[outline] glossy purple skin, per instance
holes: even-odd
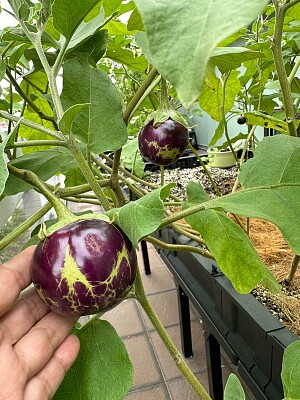
[[[135,256],[130,242],[126,235],[114,225],[99,219],[77,221],[65,226],[55,232],[38,245],[35,251],[31,268],[32,280],[34,285],[41,297],[49,306],[52,310],[60,314],[77,316],[94,314],[106,311],[117,305],[126,297],[132,286],[136,275]]]
[[[155,128],[153,125],[153,120],[148,123],[140,132],[138,140],[140,153],[146,160],[158,165],[163,166],[171,164],[179,159],[186,149],[189,142],[189,137],[188,130],[180,123],[169,118],[161,124]]]

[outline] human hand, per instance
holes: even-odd
[[[76,321],[75,318],[62,316],[51,311],[48,306],[44,303],[34,289],[29,289],[23,296],[19,297],[21,291],[31,284],[30,272],[30,264],[35,247],[31,246],[4,264],[0,265],[0,400],[47,400],[53,397],[68,370],[75,360],[79,351],[79,341],[77,337],[68,333]]]

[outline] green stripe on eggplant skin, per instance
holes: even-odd
[[[109,284],[113,279],[113,278],[117,276],[122,261],[125,259],[129,267],[130,261],[129,263],[129,258],[127,250],[125,244],[124,244],[121,251],[117,253],[117,258],[110,275],[106,281],[103,282]]]
[[[158,152],[157,153],[157,157],[161,157],[167,159],[174,159],[180,155],[180,152],[179,148],[173,148],[170,150],[168,149],[168,145],[163,146],[165,147],[160,147]]]
[[[169,149],[169,148],[168,144],[162,147],[158,145],[157,141],[147,141],[146,139],[146,141],[149,146],[150,147],[154,147],[156,151],[157,149],[156,157],[161,157],[167,159],[173,159],[179,155],[180,155],[180,151],[179,148],[177,148]]]
[[[85,276],[80,270],[76,262],[72,256],[70,252],[70,247],[71,246],[67,245],[66,250],[66,254],[64,264],[61,275],[61,279],[59,283],[58,288],[61,286],[63,280],[65,280],[68,286],[69,292],[69,296],[72,296],[75,292],[75,284],[78,282],[82,283],[86,287],[88,292],[90,292],[93,296],[93,286],[89,282]]]
[[[41,288],[40,287],[36,287],[36,290],[41,298],[49,307],[53,307],[57,309],[59,308],[58,303],[56,302],[52,299],[45,295],[45,294]]]

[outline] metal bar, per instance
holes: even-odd
[[[180,286],[178,286],[178,300],[179,316],[180,326],[181,340],[182,350],[185,357],[193,357],[191,327],[190,314],[189,299],[186,295]]]

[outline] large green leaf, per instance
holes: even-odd
[[[127,25],[124,23],[120,21],[115,20],[111,19],[106,25],[106,29],[107,29],[110,36],[127,35],[131,35],[132,33],[127,29]]]
[[[109,211],[110,218],[115,220],[116,222],[126,234],[135,247],[137,245],[140,239],[154,232],[160,225],[164,216],[164,208],[162,200],[168,197],[171,188],[175,186],[175,184],[171,183],[163,187],[154,190],[136,201],[132,201],[121,208]]]
[[[284,392],[284,400],[296,400],[300,398],[300,367],[299,369],[300,361],[300,341],[296,341],[292,343],[285,349],[283,358],[281,375]]]
[[[231,373],[226,383],[225,389],[224,392],[224,400],[244,400],[246,399],[244,391],[242,386],[239,380],[235,374]]]
[[[71,39],[72,35],[73,35],[77,28],[87,15],[100,0],[87,0],[83,1],[79,0],[55,0],[52,9],[53,21],[53,25],[56,30],[63,34],[66,39]]]
[[[66,177],[64,183],[66,187],[73,186],[75,186],[83,184],[87,182],[80,168],[78,167],[67,169],[69,170],[65,172],[65,174]]]
[[[240,181],[244,189],[239,191],[234,194],[228,195],[207,203],[204,207],[214,209],[220,209],[248,217],[255,217],[270,221],[276,225],[280,230],[288,244],[296,254],[300,254],[300,204],[298,200],[300,195],[300,178],[299,174],[300,162],[300,138],[281,135],[264,139],[257,147],[255,157],[243,165],[239,177]]]
[[[68,58],[72,58],[81,54],[88,54],[92,58],[95,63],[97,63],[105,53],[107,48],[108,40],[108,35],[107,30],[103,29],[96,32],[83,43],[81,43],[68,51],[67,56]]]
[[[25,51],[29,46],[29,44],[25,43],[15,46],[14,48],[10,55],[9,61],[9,65],[14,68],[16,68],[16,66],[20,61],[21,57],[23,56]]]
[[[211,140],[208,145],[209,149],[210,148],[214,147],[218,140],[220,140],[222,137],[223,136],[225,127],[224,122],[225,121],[221,120],[218,125],[213,135]]]
[[[242,190],[232,195],[228,195],[210,202],[204,206],[208,209],[222,209],[226,211],[247,217],[260,218],[274,223],[280,230],[288,244],[296,254],[300,254],[300,204],[298,200],[300,197],[300,181],[296,184],[280,184],[263,188],[254,188]]]
[[[135,33],[135,41],[137,45],[141,48],[142,52],[145,56],[150,64],[154,64],[152,60],[151,61],[151,57],[148,40],[146,32],[140,31],[139,31]]]
[[[72,37],[68,45],[67,50],[68,51],[76,46],[80,44],[84,46],[86,40],[94,35],[105,23],[104,13],[103,8],[100,8],[99,13],[92,19],[88,21],[82,21],[77,28]],[[97,46],[96,42],[94,45]],[[97,37],[93,39],[97,39]]]
[[[275,117],[258,112],[252,111],[254,112],[248,112],[244,114],[245,117],[248,125],[256,125],[261,126],[265,128],[274,129],[283,133],[287,133],[288,129],[287,123],[284,121],[280,120]]]
[[[103,7],[105,11],[105,17],[109,16],[115,12],[118,8],[122,2],[122,0],[102,0]]]
[[[128,355],[126,348],[113,327],[106,321],[98,319],[93,319],[77,332],[80,342],[80,352],[75,362],[68,372],[63,382],[54,397],[54,400],[64,400],[69,399],[76,400],[91,399],[112,400],[122,400],[126,395],[133,383],[133,367]]]
[[[30,8],[34,6],[34,5],[31,1],[27,0],[9,0],[9,3],[15,14],[19,20],[24,21],[28,20],[28,19],[30,15]]]
[[[86,104],[77,104],[73,106],[72,106],[65,111],[60,121],[59,122],[59,128],[63,134],[70,134],[72,130],[73,123],[75,118],[82,109],[90,105],[89,103],[84,103]]]
[[[47,88],[48,82],[46,74],[42,71],[37,72],[27,76],[27,81],[23,80],[21,84],[21,88],[29,97],[34,98],[34,103],[44,115],[53,116],[53,112],[51,107],[48,102],[44,97],[40,97],[41,91],[43,91]],[[19,135],[28,140],[52,140],[52,137],[33,128],[21,125],[19,129]],[[53,124],[49,121],[43,119],[27,104],[23,116],[26,119],[39,124],[50,129],[53,129]],[[23,149],[23,153],[27,153],[39,150],[44,150],[45,147],[29,147]],[[32,85],[28,83],[31,81]]]
[[[117,45],[113,40],[109,40],[107,49],[106,56],[107,57],[119,63],[121,63],[130,66],[130,67],[141,71],[145,71],[148,65],[146,58],[142,55],[136,57],[129,49],[125,49]]]
[[[201,91],[207,63],[214,49],[221,41],[240,29],[252,22],[263,9],[269,0],[240,0],[238,6],[233,0],[191,0],[187,2],[180,0],[134,0],[141,14],[148,38],[151,57],[155,66],[165,79],[171,82],[184,106],[189,106],[197,99]]]
[[[248,49],[244,47],[216,47],[213,51],[211,55],[210,62],[217,66],[222,74],[232,70],[240,66],[242,63],[251,59],[255,59],[259,57],[263,57],[265,55],[262,53],[257,51],[253,51]]]
[[[134,9],[131,14],[129,19],[127,25],[128,30],[133,31],[139,30],[140,31],[144,31],[144,28],[140,13],[139,12],[137,8],[134,8]]]
[[[249,292],[260,282],[272,290],[276,290],[277,286],[276,281],[261,260],[251,242],[245,232],[225,214],[224,210],[216,209],[205,209],[186,218],[188,223],[201,234],[208,248],[215,258],[221,270],[230,280],[237,291],[244,294]],[[183,204],[183,209],[202,203],[205,207],[209,202],[203,203],[205,199],[201,185],[193,183],[189,183],[187,187],[187,195],[188,201]]]
[[[6,63],[2,60],[0,60],[0,81],[4,78],[6,71]]]
[[[258,144],[255,153],[255,157],[243,165],[240,172],[239,177],[241,184],[244,188],[250,188],[259,186],[274,185],[281,183],[296,183],[300,184],[300,178],[299,174],[300,168],[300,140],[298,137],[294,137],[283,135],[276,135],[276,136],[265,138]]]
[[[205,84],[199,99],[199,103],[202,110],[207,112],[211,117],[220,122],[223,117],[222,109],[223,97],[223,86],[220,78],[216,78],[215,80]],[[225,114],[231,109],[234,104],[235,99],[237,94],[241,89],[240,82],[238,78],[239,72],[234,70],[229,76],[226,82],[225,87],[225,97],[224,108]]]
[[[29,39],[21,28],[13,27],[4,32],[2,38],[3,41],[11,42],[15,41],[18,42],[31,44],[31,43],[30,39]],[[43,32],[41,40],[42,40],[42,44],[49,46],[51,46],[56,48],[57,44],[53,38],[47,32]]]
[[[144,174],[145,163],[143,162],[142,157],[138,149],[138,139],[137,137],[131,140],[130,140],[123,146],[122,150],[121,159],[121,163],[124,167],[129,169],[136,175],[142,178]]]
[[[109,150],[115,150],[120,148],[127,142],[127,129],[122,117],[122,108],[119,93],[112,83],[110,79],[104,71],[98,68],[91,67],[85,57],[79,57],[67,61],[64,65],[63,78],[63,90],[61,96],[64,109],[67,109],[74,105],[79,104],[90,103],[90,107],[85,107],[77,116],[74,120],[73,125],[73,133],[85,143],[88,145],[89,150],[98,153]]]
[[[70,170],[77,167],[77,165],[68,149],[61,147],[57,147],[41,152],[31,153],[20,157],[10,162],[11,165],[21,169],[27,169],[37,174],[41,179],[45,181],[59,172],[65,174]],[[8,180],[7,178],[5,189],[3,193],[5,195],[12,195],[30,189],[30,185],[10,174]]]

